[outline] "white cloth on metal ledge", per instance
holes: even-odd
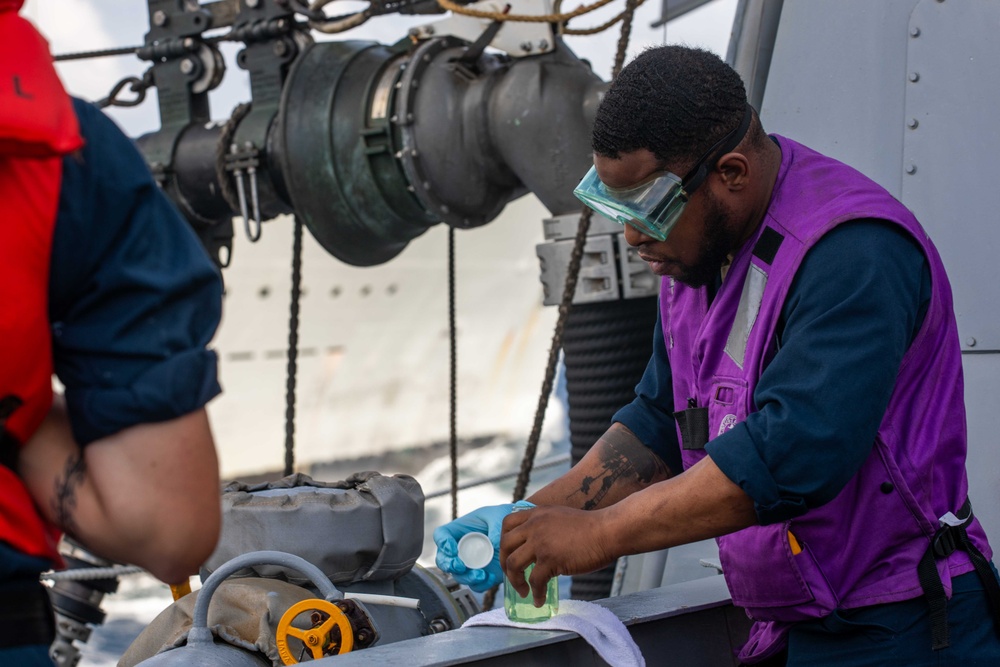
[[[463,628],[474,626],[501,626],[542,630],[558,630],[575,632],[588,642],[604,661],[612,667],[645,667],[645,661],[637,645],[622,622],[613,612],[597,604],[576,600],[560,600],[558,613],[548,620],[536,623],[520,623],[510,621],[502,608],[484,612],[470,618],[463,624]]]

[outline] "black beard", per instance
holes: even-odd
[[[694,288],[700,288],[716,282],[719,278],[721,268],[738,240],[735,233],[731,231],[731,217],[715,198],[711,198],[707,221],[705,227],[705,236],[700,249],[699,258],[695,264],[684,267],[680,275],[674,276],[677,281]]]

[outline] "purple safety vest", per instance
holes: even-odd
[[[768,210],[759,228],[737,253],[710,307],[706,289],[693,289],[665,276],[660,295],[661,321],[673,378],[674,410],[707,406],[709,439],[719,436],[756,410],[753,400],[755,386],[774,353],[776,324],[794,277],[807,251],[834,226],[853,219],[876,218],[900,225],[921,245],[930,267],[932,294],[924,322],[903,359],[896,383],[871,453],[859,471],[832,501],[788,522],[753,527],[719,538],[720,557],[734,604],[745,608],[756,622],[740,659],[760,660],[781,650],[791,623],[828,615],[834,610],[907,600],[923,594],[916,569],[945,512],[957,512],[967,498],[966,429],[961,358],[949,282],[937,251],[912,214],[881,187],[852,168],[783,137],[775,136],[783,157]],[[957,551],[936,564],[948,597],[951,593],[951,577],[974,570],[966,552]],[[967,528],[970,539],[989,558],[993,556],[980,523],[974,519]],[[705,456],[704,449],[682,451],[685,469]],[[789,530],[802,548],[793,555]]]

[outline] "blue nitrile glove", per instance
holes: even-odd
[[[526,501],[518,501],[517,503],[483,507],[439,527],[434,532],[433,537],[437,547],[436,563],[439,569],[452,575],[457,582],[468,586],[474,591],[483,592],[502,582],[503,574],[499,561],[500,543],[503,519],[516,508],[531,508],[535,505]],[[487,535],[493,544],[494,552],[492,561],[484,568],[479,569],[469,568],[458,558],[458,542],[466,533],[479,532]]]

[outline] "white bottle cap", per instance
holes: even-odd
[[[494,554],[494,548],[491,540],[487,535],[477,532],[471,532],[464,535],[458,542],[458,558],[470,569],[481,569],[490,563]]]

